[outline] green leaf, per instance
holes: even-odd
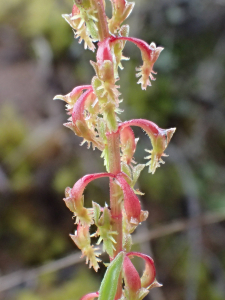
[[[103,280],[100,287],[98,300],[114,300],[116,294],[118,282],[124,258],[124,252],[120,252],[116,257],[110,264],[106,272]]]

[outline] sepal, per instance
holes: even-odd
[[[115,250],[114,244],[116,244],[116,242],[113,236],[114,236],[118,234],[116,231],[112,231],[111,219],[111,215],[110,210],[106,207],[104,207],[102,214],[100,218],[100,212],[101,210],[99,205],[95,203],[93,203],[95,219],[95,223],[98,229],[94,236],[99,236],[97,243],[98,246],[103,240],[103,251],[105,251],[110,255],[108,256],[113,257],[113,253]]]
[[[77,230],[75,233],[75,235],[70,235],[71,238],[77,246],[82,252],[82,256],[86,256],[86,265],[89,261],[89,265],[90,269],[92,266],[97,273],[99,267],[98,262],[102,261],[97,257],[101,254],[95,251],[99,249],[94,249],[93,246],[92,247],[90,243],[91,243],[89,231],[89,226],[83,226],[80,224],[78,224],[77,229]]]

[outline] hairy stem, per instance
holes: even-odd
[[[104,41],[108,36],[109,38],[109,32],[108,25],[106,17],[104,5],[102,0],[95,0],[97,8],[98,14],[98,19],[99,21],[97,25],[98,26],[99,36],[100,41]]]
[[[113,225],[113,231],[118,231],[118,235],[115,236],[116,244],[115,246],[114,257],[110,259],[114,259],[117,254],[122,250],[122,237],[123,239],[122,230],[122,210],[121,203],[119,197],[121,190],[119,186],[115,183],[113,178],[110,178],[110,200],[111,214],[114,222]],[[111,133],[107,135],[108,144],[109,158],[109,172],[115,175],[121,172],[120,157],[120,149],[119,132]],[[122,294],[122,283],[121,285],[122,277],[118,283],[117,294],[116,292],[115,300],[121,299]]]

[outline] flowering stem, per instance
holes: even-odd
[[[111,215],[114,222],[113,227],[113,231],[116,231],[118,234],[115,236],[116,244],[115,246],[114,257],[110,259],[114,259],[119,252],[123,250],[122,247],[122,237],[123,239],[122,230],[122,210],[121,203],[119,197],[121,190],[119,186],[115,182],[113,178],[110,178],[110,199]],[[115,175],[121,172],[120,157],[120,147],[119,132],[114,133],[107,133],[107,137],[109,157],[109,172]],[[118,282],[118,287],[115,299],[116,300],[121,298],[122,292],[121,278]]]

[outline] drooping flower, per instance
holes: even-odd
[[[72,116],[72,122],[64,123],[64,125],[72,130],[73,130],[76,135],[84,138],[82,144],[86,142],[87,142],[89,147],[91,142],[92,142],[93,148],[96,147],[102,150],[104,149],[104,145],[101,140],[97,135],[97,134],[94,129],[95,128],[89,128],[84,116],[85,104],[89,97],[92,97],[93,92],[92,88],[91,88],[81,95],[76,102],[73,107]]]
[[[129,37],[111,37],[110,41],[113,43],[117,41],[117,40],[121,40],[133,42],[140,50],[142,55],[143,65],[135,69],[139,72],[135,75],[138,77],[142,77],[137,82],[141,84],[143,90],[146,90],[147,86],[151,86],[151,81],[150,83],[149,76],[151,80],[155,80],[153,74],[157,74],[153,69],[153,67],[160,54],[163,49],[162,47],[156,47],[155,43],[152,42],[149,46],[145,41],[144,41],[137,38]]]
[[[88,209],[84,207],[84,198],[83,193],[86,186],[92,181],[99,178],[106,177],[115,177],[113,174],[109,173],[96,173],[94,174],[90,174],[86,175],[77,181],[74,185],[72,189],[68,187],[67,187],[65,192],[66,194],[66,198],[64,198],[65,203],[70,210],[75,214],[76,218],[76,223],[80,223],[85,226],[85,225],[89,225],[93,223],[92,218],[92,213]]]
[[[146,165],[149,165],[149,173],[150,173],[154,174],[156,169],[160,166],[160,163],[164,164],[164,162],[161,157],[163,156],[167,156],[164,152],[168,145],[176,129],[177,128],[163,129],[159,128],[156,124],[150,121],[142,119],[136,119],[128,121],[119,124],[119,130],[123,130],[122,129],[127,127],[128,126],[136,126],[140,127],[146,132],[150,139],[152,144],[153,148],[152,150],[145,150],[151,154],[145,158],[150,160],[149,161]]]

